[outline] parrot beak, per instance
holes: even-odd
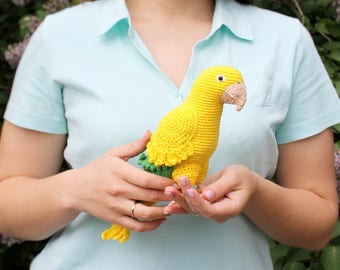
[[[236,106],[236,110],[239,111],[244,107],[246,100],[247,96],[246,91],[246,87],[244,83],[245,82],[237,82],[227,87],[224,92],[221,98],[222,103],[231,104],[237,105]]]

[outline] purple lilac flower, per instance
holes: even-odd
[[[29,41],[29,36],[26,36],[23,41],[14,44],[10,44],[5,52],[4,56],[6,60],[13,69],[14,69],[17,67],[23,53]]]
[[[0,234],[0,243],[6,245],[11,246],[15,244],[19,244],[23,242],[23,240],[17,238],[2,234]]]
[[[335,20],[338,22],[340,22],[340,0],[333,0],[332,4],[335,9]]]
[[[14,5],[19,6],[23,6],[31,2],[31,0],[11,0]]]
[[[67,7],[71,6],[71,1],[67,0],[49,0],[44,3],[43,8],[48,14],[54,13]]]

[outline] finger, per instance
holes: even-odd
[[[138,203],[134,203],[135,207],[132,207],[133,211],[131,211],[131,216],[136,219],[140,221],[148,221],[148,222],[166,218],[165,217],[164,210],[164,206],[149,206],[136,202]]]
[[[236,188],[235,186],[237,182],[235,180],[235,176],[232,175],[228,176],[228,174],[224,175],[223,176],[221,171],[220,173],[215,174],[208,178],[207,180],[208,184],[202,189],[202,195],[204,199],[209,201],[211,202],[215,202],[222,198],[227,194],[232,191]]]
[[[205,216],[203,213],[205,212],[204,210],[207,206],[211,205],[208,201],[204,200],[201,195],[197,190],[193,188],[190,188],[186,190],[186,195],[187,193],[186,197],[185,195],[186,201],[190,207],[191,211],[195,214],[199,214]]]
[[[205,200],[197,190],[193,189],[188,189],[187,192],[189,194],[188,199],[191,209],[193,209],[194,213],[202,216],[207,218],[211,218],[216,221],[219,221],[221,216],[223,216],[223,221],[227,219],[225,212],[224,205],[220,203],[220,201],[213,203],[208,202],[210,201]]]
[[[168,205],[164,207],[164,209],[163,213],[166,215],[177,214],[188,214],[188,211],[186,210],[177,203],[175,201],[171,201]]]
[[[119,197],[128,198],[132,200],[136,200],[148,202],[153,202],[167,201],[172,200],[172,197],[164,193],[164,192],[161,186],[159,189],[147,188],[141,187],[130,183],[126,181],[117,179],[116,182],[115,187],[109,190],[109,194],[114,197]]]
[[[132,185],[131,188],[126,196],[127,196],[135,200],[137,200],[151,202],[155,203],[156,202],[168,201],[172,200],[172,197],[164,193],[162,190],[146,189],[135,186]]]
[[[173,186],[168,186],[170,187],[166,187],[164,193],[169,196],[173,198],[171,199],[174,201],[184,209],[188,212],[192,212],[186,198],[184,192],[183,194],[182,190],[178,190]]]
[[[191,203],[195,208],[199,214],[205,217],[210,218],[214,220],[219,223],[223,222],[230,218],[234,217],[240,214],[247,199],[247,192],[243,190],[233,191],[230,192],[217,201],[211,202],[205,200],[197,191],[196,194],[194,189],[193,191],[192,191],[194,195],[191,199]]]
[[[173,201],[168,204],[169,205],[165,207],[164,213],[168,215],[171,214],[179,214],[191,212],[191,210],[188,204],[187,203],[185,198],[182,192],[178,190],[173,186],[170,186],[165,188],[164,193],[170,197],[171,197]]]
[[[129,163],[116,158],[111,161],[117,164],[112,164],[112,170],[122,177],[126,181],[133,185],[135,185],[143,188],[159,190],[164,190],[166,186],[171,186],[174,182],[172,179],[156,175],[145,171]]]
[[[147,143],[150,139],[151,135],[151,131],[146,131],[144,135],[139,139],[135,141],[129,143],[112,149],[107,154],[111,156],[115,156],[120,158],[124,160],[127,160],[137,155],[142,152],[145,148]]]
[[[185,199],[191,210],[193,212],[196,214],[199,214],[205,217],[213,217],[217,216],[224,214],[223,209],[221,209],[221,205],[219,204],[213,204],[202,197],[201,193],[199,193],[196,189],[192,188],[192,187],[188,178],[186,177],[180,177],[179,180],[181,184],[182,190],[182,191],[185,195]]]
[[[181,185],[181,189],[183,194],[184,194],[184,198],[192,213],[197,214],[198,212],[195,205],[193,204],[193,200],[195,197],[196,196],[200,196],[196,189],[193,188],[191,183],[188,178],[189,177],[184,176],[180,176],[178,179]]]
[[[185,192],[189,195],[185,196],[181,193],[183,198],[182,199],[177,195],[176,190],[171,187],[168,188],[174,194],[174,200],[179,200],[178,201],[182,206],[184,203],[189,210],[185,211],[184,213],[188,213],[188,211],[214,220],[219,223],[226,221],[229,218],[236,215],[238,211],[237,203],[234,201],[236,194],[229,194],[234,198],[230,199],[225,197],[221,200],[212,203],[204,199],[198,191],[192,188],[186,188]],[[175,203],[170,203],[164,210],[164,214],[179,214],[183,212],[184,208],[178,209],[178,205],[177,201],[173,202]],[[182,202],[185,201],[185,203]]]
[[[117,224],[119,224],[120,225],[136,232],[143,232],[155,230],[157,228],[166,221],[166,218],[154,220],[146,222],[144,221],[140,221],[136,219],[132,218],[128,216],[122,216],[117,220]]]

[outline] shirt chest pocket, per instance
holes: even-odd
[[[247,103],[254,106],[259,107],[267,107],[271,105],[271,81],[270,77],[266,74],[261,74],[249,73],[245,72],[244,74],[243,72],[243,78],[246,86],[247,96]]]

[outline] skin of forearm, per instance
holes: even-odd
[[[319,250],[327,243],[337,220],[338,214],[338,205],[308,190],[285,188],[271,181],[265,179],[256,174],[257,180],[257,186],[256,191],[243,211],[257,226],[274,239],[282,243],[310,250]]]
[[[26,240],[38,240],[45,239],[71,222],[79,213],[76,209],[71,208],[64,191],[67,184],[67,179],[71,177],[70,172],[64,172],[54,176],[42,179],[36,179],[24,177],[14,177],[0,182],[0,232]]]

